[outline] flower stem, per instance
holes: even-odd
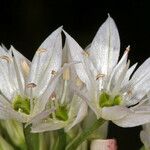
[[[56,132],[58,132],[58,142],[55,143],[55,148],[52,149],[56,150],[64,150],[66,145],[66,134],[63,129],[60,129]]]
[[[72,142],[68,144],[65,150],[76,150],[79,145],[84,141],[97,129],[105,122],[105,120],[101,118],[97,120],[91,125],[92,126],[84,130],[83,131],[81,134],[71,141]]]
[[[39,150],[39,134],[37,133],[33,133],[29,132],[32,130],[30,130],[30,126],[26,126],[28,127],[24,127],[24,134],[27,146],[27,150]]]

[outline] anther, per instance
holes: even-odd
[[[56,75],[56,71],[54,70],[52,70],[51,73],[52,75]]]
[[[30,68],[29,67],[29,66],[25,60],[24,59],[21,63],[22,69],[26,77],[27,76],[28,76]]]
[[[56,95],[54,91],[50,97],[50,98],[53,102],[56,98]]]
[[[48,51],[44,48],[39,48],[37,51],[37,52],[42,53]]]
[[[127,94],[130,96],[132,95],[132,91],[130,90],[126,92],[128,93]]]
[[[30,83],[25,86],[28,88],[33,88],[37,86],[35,83]]]
[[[89,57],[89,52],[83,51],[82,53],[85,57]]]
[[[63,79],[65,80],[69,80],[70,78],[70,72],[69,68],[66,68],[63,73]]]
[[[1,55],[3,56],[0,56],[0,59],[6,60],[9,64],[10,60],[11,62],[11,58],[5,55]]]
[[[100,77],[101,78],[105,77],[105,74],[100,73],[98,74],[97,74],[96,79],[97,81]]]

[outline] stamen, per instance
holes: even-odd
[[[127,93],[130,97],[132,95],[132,91],[130,90],[128,90]]]
[[[6,62],[9,63],[13,60],[11,58],[5,55],[1,55],[3,56],[0,56],[0,60],[1,59],[8,61]]]
[[[37,86],[35,83],[30,83],[25,86],[28,88],[30,88],[30,111],[32,112],[33,111],[34,103],[33,92],[33,88]]]
[[[65,80],[69,80],[70,78],[70,72],[69,68],[66,68],[63,73],[63,79]]]
[[[67,90],[67,80],[65,80],[64,83],[62,96],[60,101],[62,105],[65,101]]]
[[[51,73],[54,77],[55,76],[57,72],[54,70],[52,70]]]
[[[89,57],[90,53],[89,55],[89,52],[83,51],[82,53],[85,57]]]
[[[97,79],[101,78],[105,77],[105,74],[100,73],[96,76],[96,80],[99,80]]]
[[[55,95],[54,91],[50,97],[50,98],[53,102],[56,98],[56,93]]]
[[[35,83],[30,83],[25,86],[28,88],[33,88],[37,86]]]
[[[48,50],[44,48],[40,48],[36,51],[39,53],[42,53],[47,51]]]
[[[24,59],[21,63],[22,69],[26,77],[27,76],[28,76],[30,70],[29,66]]]

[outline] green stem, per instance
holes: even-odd
[[[33,133],[29,132],[32,130],[30,130],[30,126],[26,126],[28,127],[24,127],[24,133],[27,146],[27,150],[39,150],[39,134],[37,133]]]
[[[54,150],[64,150],[66,145],[66,132],[65,134],[64,129],[61,129],[57,131],[58,135],[58,140],[57,138],[58,142],[55,142],[58,144],[55,144],[55,146]]]
[[[92,126],[87,129],[83,130],[83,132],[78,136],[76,138],[72,140],[72,142],[68,144],[65,150],[76,150],[79,145],[84,141],[97,129],[105,122],[105,120],[101,118],[97,120],[93,123],[95,124],[90,125]]]

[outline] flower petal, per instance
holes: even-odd
[[[63,31],[66,37],[66,45],[70,54],[71,58],[71,62],[72,61],[82,62],[80,63],[75,65],[75,69],[78,76],[81,80],[82,81],[86,84],[88,89],[90,89],[91,83],[90,85],[90,80],[87,74],[85,62],[84,64],[84,57],[83,53],[85,53],[75,40],[67,33],[64,31]]]
[[[145,112],[141,111],[142,112],[138,111],[139,112],[134,111],[130,111],[127,115],[120,119],[112,121],[119,126],[124,127],[133,127],[145,124],[146,123],[150,122],[150,110],[149,112]]]
[[[14,58],[14,69],[16,73],[17,81],[21,92],[23,95],[23,92],[25,88],[25,76],[23,70],[24,72],[23,67],[23,63],[26,63],[29,67],[30,65],[30,61],[19,52],[12,46],[11,45],[10,51],[12,51]]]
[[[34,125],[32,125],[31,132],[34,133],[38,132],[51,131],[60,129],[66,126],[66,122],[61,121],[57,120],[52,120],[52,119],[46,122],[42,122]]]
[[[29,76],[28,83],[33,83],[39,86],[39,85],[43,79],[44,72],[45,73],[47,74],[44,76],[44,80],[47,81],[48,81],[51,79],[51,75],[53,75],[49,71],[53,70],[57,72],[60,67],[61,63],[61,52],[62,50],[60,49],[61,45],[61,37],[60,39],[62,27],[60,27],[51,34],[41,45],[37,51],[34,57],[31,65],[30,74]],[[45,82],[46,86],[48,83],[49,82]],[[41,86],[44,84],[42,82]],[[45,89],[45,85],[43,88]],[[39,88],[42,90],[41,87]],[[37,92],[36,93],[37,95]]]
[[[90,57],[93,61],[98,71],[103,74],[108,74],[116,64],[118,60],[120,49],[120,40],[118,31],[114,21],[109,15],[108,18],[102,25],[99,29],[91,44],[91,45],[88,51],[90,53]]]
[[[102,118],[106,119],[107,120],[113,120],[111,121],[116,120],[126,117],[125,116],[131,111],[129,109],[123,106],[114,106],[110,107],[106,107],[102,108]]]
[[[82,99],[78,97],[79,100],[75,99],[72,100],[76,102],[73,102],[73,105],[70,107],[75,107],[76,105],[76,103],[78,103],[77,106],[78,106],[75,111],[76,112],[71,112],[73,113],[74,113],[75,116],[76,114],[76,117],[72,123],[64,129],[67,131],[69,130],[77,124],[82,121],[87,114],[87,110],[88,108],[86,102],[82,100]],[[70,116],[71,118],[73,114],[70,114],[72,115]]]

